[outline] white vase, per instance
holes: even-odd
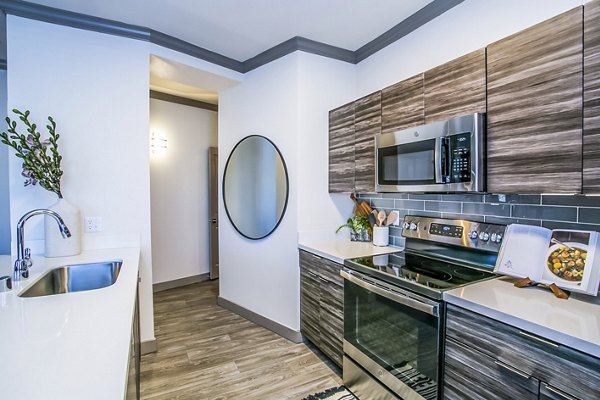
[[[53,211],[60,215],[72,235],[67,238],[63,238],[56,220],[53,217],[45,216],[45,257],[57,257],[77,255],[81,253],[81,231],[82,223],[80,210],[63,198],[59,198],[57,202],[47,208]]]

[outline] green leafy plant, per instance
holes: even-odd
[[[17,157],[23,160],[22,169],[22,175],[26,178],[24,185],[26,186],[39,184],[42,188],[57,194],[59,198],[62,198],[61,189],[61,178],[63,174],[60,166],[62,158],[58,151],[58,140],[60,136],[56,131],[56,124],[52,117],[48,116],[49,125],[46,126],[49,133],[49,139],[43,139],[37,129],[36,124],[29,121],[30,110],[22,112],[17,109],[11,110],[16,114],[26,127],[27,135],[17,133],[17,120],[11,120],[10,117],[5,118],[8,125],[7,132],[0,133],[0,141],[5,144],[14,149]]]
[[[354,215],[347,220],[346,224],[341,225],[336,231],[337,234],[342,228],[347,227],[351,229],[356,233],[360,233],[364,230],[370,231],[371,227],[368,216],[362,215]]]

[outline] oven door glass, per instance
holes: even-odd
[[[350,343],[348,355],[353,358],[352,352],[360,351],[359,358],[367,357],[389,373],[426,399],[437,399],[440,369],[440,346],[441,318],[430,314],[422,310],[418,310],[409,305],[402,304],[367,289],[345,279],[344,284],[344,341]],[[398,393],[394,388],[389,388]],[[360,364],[360,360],[355,360]]]
[[[436,143],[435,139],[431,139],[418,142],[404,144],[380,148],[377,151],[378,173],[378,181],[380,185],[401,185],[432,184],[436,184],[435,167],[435,147]]]

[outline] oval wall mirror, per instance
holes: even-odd
[[[230,154],[225,167],[223,182],[223,196],[226,213],[236,230],[244,237],[255,240],[265,238],[275,230],[283,218],[287,205],[289,189],[287,170],[284,160],[278,148],[268,139],[259,135],[250,135],[238,142]]]

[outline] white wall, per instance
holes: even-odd
[[[9,187],[8,158],[8,147],[0,143],[0,232],[0,255],[9,255],[11,251],[10,208],[10,200],[8,188]],[[4,120],[6,116],[6,101],[7,95],[6,74],[6,70],[0,70],[0,124],[1,126],[0,131],[6,131],[6,126]]]
[[[501,0],[466,0],[427,24],[371,56],[357,65],[358,97],[376,91],[421,72],[483,47],[491,43],[584,3],[584,0]]]
[[[227,156],[238,141],[247,135],[259,134],[270,138],[280,150],[287,165],[290,186],[287,211],[280,225],[274,233],[265,239],[254,241],[246,239],[236,232],[226,216],[220,192],[220,218],[219,229],[220,251],[220,296],[247,309],[253,311],[294,330],[299,330],[299,280],[297,238],[299,229],[314,230],[321,228],[332,230],[346,218],[351,210],[351,202],[344,198],[328,195],[327,190],[327,165],[328,111],[332,106],[354,99],[354,65],[300,52],[296,52],[248,73],[243,83],[220,93],[219,107],[219,146],[220,152],[219,173],[221,180]]]
[[[208,147],[217,147],[217,116],[216,112],[155,99],[150,99],[150,130],[163,133],[167,140],[167,151],[163,154],[151,155],[150,171],[151,181],[152,238],[153,283],[159,283],[209,273],[209,219]]]
[[[312,235],[316,234],[334,237],[336,228],[345,222],[352,213],[353,204],[347,194],[329,194],[328,189],[328,159],[329,139],[328,132],[329,110],[356,99],[356,69],[354,65],[298,51],[299,63],[299,116],[298,156],[299,164],[297,185],[298,189],[298,231],[302,234]],[[339,233],[348,238],[348,231]]]
[[[63,158],[62,192],[66,199],[80,208],[83,216],[102,216],[104,236],[136,235],[141,241],[140,269],[142,281],[140,293],[141,303],[141,336],[144,341],[153,339],[151,242],[150,223],[149,130],[149,52],[148,43],[25,19],[9,15],[7,23],[8,41],[8,108],[30,109],[35,122],[45,128],[44,120],[49,114],[56,119],[60,135],[59,148]],[[21,215],[30,209],[47,206],[55,201],[56,196],[38,187],[24,187],[18,159],[11,156],[9,168],[12,228]],[[30,221],[27,231],[28,239],[43,239],[43,218]],[[95,234],[84,234],[84,242],[92,241]]]

